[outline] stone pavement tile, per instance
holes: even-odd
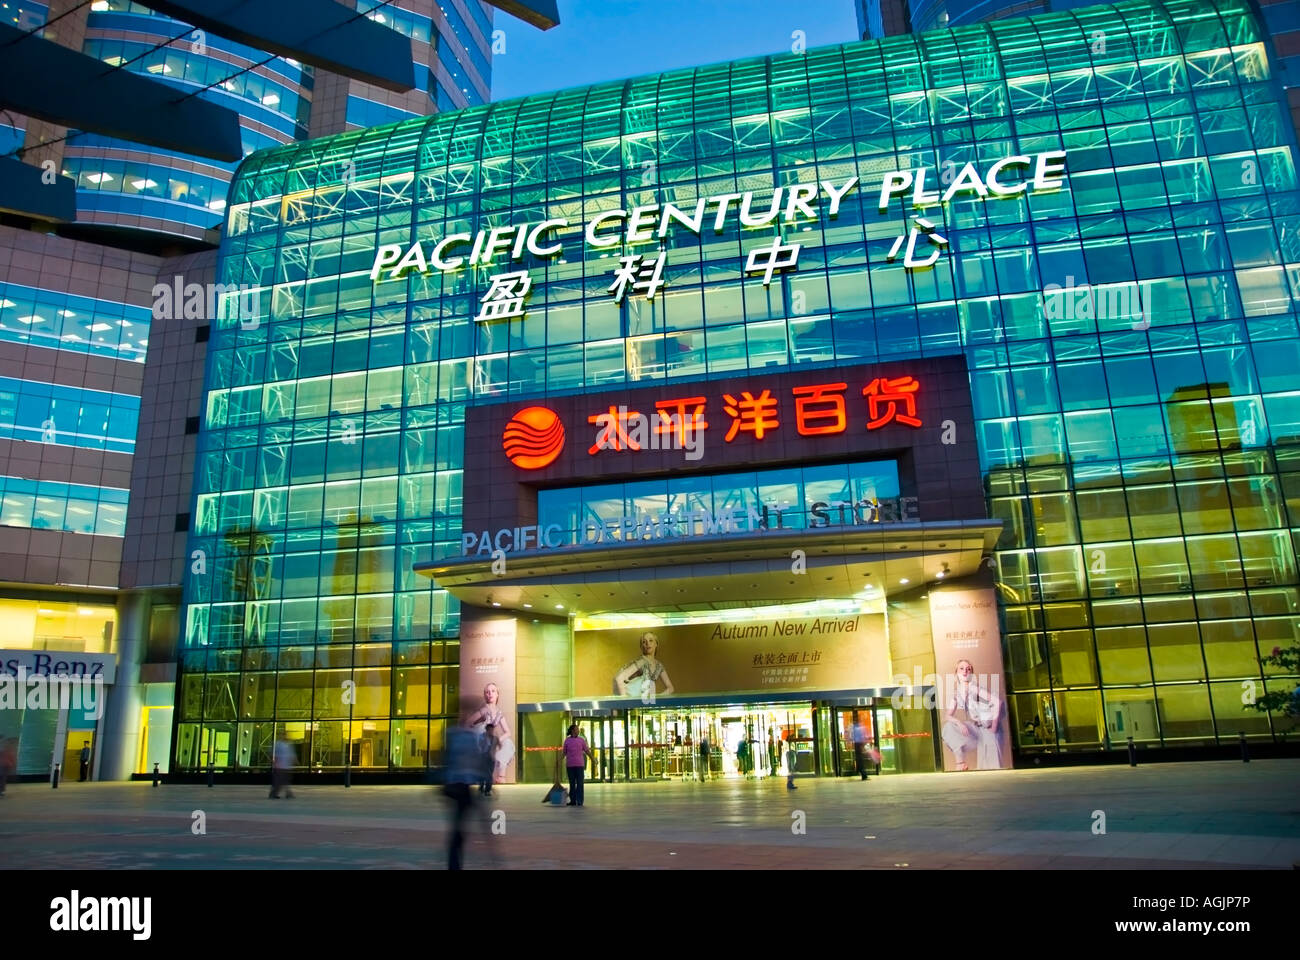
[[[966,777],[940,775],[887,777],[869,782],[804,781],[795,795],[762,783],[589,785],[586,809],[544,807],[537,785],[503,786],[487,809],[504,811],[509,829],[505,838],[469,837],[473,861],[499,852],[503,868],[547,867],[679,869],[726,868],[764,870],[807,868],[930,869],[995,866],[1008,869],[1132,868],[1287,867],[1300,856],[1300,806],[1295,793],[1300,762],[1269,761],[1242,765],[1205,763],[999,772]],[[427,787],[329,786],[307,782],[295,785],[297,800],[268,802],[264,787],[124,784],[89,784],[58,792],[22,783],[0,802],[0,838],[5,840],[7,866],[234,869],[302,866],[323,869],[422,869],[445,864],[446,805]],[[199,808],[208,814],[208,836],[192,838],[190,813]],[[1094,809],[1108,810],[1108,834],[1093,836],[1090,816]],[[809,833],[796,837],[790,832],[791,810],[805,811]]]

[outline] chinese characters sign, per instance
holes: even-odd
[[[794,413],[791,423],[782,421],[780,397],[770,388],[721,393],[719,406],[724,418],[715,427],[724,431],[722,443],[731,444],[744,434],[759,442],[782,430],[792,430],[804,438],[843,434],[851,427],[846,397],[850,387],[846,380],[793,386],[789,391]],[[709,397],[698,396],[655,399],[652,414],[613,403],[586,420],[598,428],[588,453],[593,456],[606,452],[624,452],[679,447],[691,453],[701,450],[704,432],[711,426],[706,417]],[[859,389],[867,417],[856,416],[851,422],[870,432],[894,423],[920,429],[916,397],[921,387],[920,381],[909,375],[897,377],[875,377]]]
[[[826,181],[773,188],[770,199],[756,204],[754,191],[706,196],[697,199],[693,208],[664,202],[602,211],[583,224],[563,218],[483,229],[475,233],[451,233],[431,243],[385,244],[377,249],[369,277],[376,282],[399,280],[411,273],[451,272],[469,267],[496,269],[479,301],[476,321],[485,322],[523,318],[534,286],[530,272],[498,265],[499,257],[512,262],[529,257],[544,259],[563,255],[566,235],[581,234],[587,246],[597,250],[652,244],[650,252],[619,255],[606,291],[616,304],[638,297],[651,301],[667,286],[667,237],[678,230],[704,238],[731,228],[776,230],[777,235],[758,242],[742,234],[743,276],[758,278],[765,287],[784,272],[797,270],[802,244],[781,239],[819,219],[833,220],[860,180],[856,175],[839,182]],[[1010,198],[1060,189],[1065,179],[1065,152],[1051,151],[1029,156],[1007,156],[987,165],[946,163],[942,166],[885,173],[876,206],[882,214],[905,195],[915,210],[964,198],[985,199]],[[934,220],[913,214],[910,229],[893,240],[884,261],[901,263],[907,271],[931,268],[950,244]]]

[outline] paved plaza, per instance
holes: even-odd
[[[799,781],[797,791],[787,792],[783,780],[589,785],[583,809],[542,805],[543,785],[504,786],[478,808],[478,822],[467,847],[467,868],[807,869],[814,868],[1037,868],[1290,869],[1300,858],[1300,759],[1007,771]],[[299,776],[295,799],[269,800],[264,787],[126,784],[15,784],[0,801],[0,838],[8,868],[191,868],[424,869],[445,867],[446,804],[432,787],[314,785]],[[194,834],[195,811],[202,811],[206,834]],[[1093,830],[1104,813],[1105,834]]]

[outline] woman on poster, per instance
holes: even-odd
[[[640,639],[641,655],[627,664],[617,672],[614,678],[614,689],[619,695],[637,697],[644,703],[654,703],[657,682],[662,679],[664,687],[663,695],[671,695],[674,691],[674,687],[663,663],[657,659],[658,640],[654,633],[646,632]]]
[[[945,721],[942,730],[942,740],[953,754],[956,771],[970,770],[968,755],[973,750],[976,756],[976,769],[999,769],[1004,765],[1000,726],[1002,702],[980,686],[974,675],[973,663],[962,658],[956,665],[956,682],[949,696]],[[958,710],[965,714],[965,719],[958,718]]]
[[[487,736],[487,728],[492,727],[491,737],[493,741],[489,748],[493,766],[492,783],[501,783],[505,781],[507,768],[514,757],[515,750],[509,727],[503,711],[499,705],[499,689],[496,683],[490,682],[484,687],[484,705],[469,717],[467,725],[481,736]]]

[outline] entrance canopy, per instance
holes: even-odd
[[[814,701],[831,701],[835,706],[852,707],[869,707],[877,698],[887,700],[896,696],[918,698],[934,691],[932,686],[913,687],[900,686],[842,690],[746,691],[714,694],[678,696],[660,696],[648,704],[637,698],[618,697],[598,698],[573,698],[568,700],[519,703],[516,708],[522,713],[563,711],[587,715],[603,715],[613,710],[634,708],[667,709],[691,709],[740,705],[791,703]]]
[[[974,574],[994,546],[1003,528],[1000,521],[982,519],[869,525],[847,528],[768,530],[749,535],[722,535],[663,541],[639,541],[530,551],[500,555],[494,573],[492,556],[485,554],[418,564],[415,568],[461,601],[481,607],[560,616],[634,611],[652,613],[716,610],[823,600],[877,599],[930,583]]]

